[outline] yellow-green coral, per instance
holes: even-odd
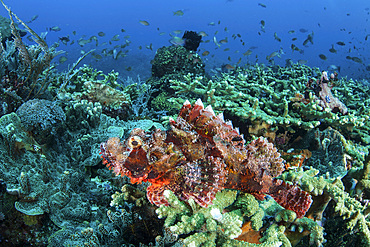
[[[165,196],[170,205],[166,206],[162,205],[156,211],[160,218],[165,218],[165,227],[169,227],[170,231],[180,237],[186,236],[182,241],[188,246],[219,246],[262,247],[279,246],[290,247],[292,246],[289,233],[295,231],[300,239],[309,234],[312,243],[320,244],[324,241],[323,236],[323,228],[314,221],[307,218],[297,219],[295,213],[289,210],[282,209],[273,199],[260,202],[267,205],[260,207],[259,202],[252,195],[231,190],[224,190],[217,193],[212,205],[210,205],[206,208],[202,208],[191,199],[188,200],[188,204],[178,199],[170,190],[165,191]],[[271,223],[264,232],[263,237],[259,239],[260,243],[250,243],[236,239],[242,232],[241,227],[244,219],[252,223],[252,228],[256,231],[260,230],[263,224],[264,210],[268,211],[268,207],[272,210],[270,215],[275,215],[275,221],[270,217]],[[309,232],[305,234],[300,234],[304,231]]]
[[[201,233],[194,233],[183,240],[189,246],[214,246],[219,241],[226,238],[235,238],[241,234],[242,217],[238,214],[233,212],[223,212],[224,209],[232,204],[235,200],[237,195],[237,191],[225,190],[216,194],[216,198],[213,200],[213,204],[205,208],[201,207],[191,199],[188,200],[188,205],[184,202],[179,200],[170,190],[165,191],[165,196],[171,206],[161,206],[156,211],[160,219],[166,217],[165,226],[169,228],[173,233],[181,235],[186,234],[203,229]]]
[[[271,67],[265,67],[261,65],[256,65],[248,69],[238,69],[232,74],[223,74],[210,80],[199,77],[185,76],[183,80],[172,80],[171,88],[175,90],[176,96],[169,100],[173,103],[180,105],[185,99],[180,98],[181,94],[190,92],[196,95],[193,99],[202,98],[207,104],[211,104],[215,112],[222,111],[228,108],[228,113],[242,121],[252,122],[257,121],[263,121],[270,125],[279,126],[293,132],[299,129],[309,130],[324,124],[337,128],[346,133],[352,130],[357,133],[363,142],[370,143],[370,136],[366,132],[370,129],[368,109],[370,105],[370,100],[365,100],[369,90],[363,89],[351,82],[351,86],[361,93],[361,97],[351,94],[346,79],[341,79],[333,89],[333,95],[349,106],[349,114],[334,113],[329,109],[324,109],[318,104],[313,91],[309,92],[306,84],[315,72],[320,72],[317,68],[312,69],[303,65],[295,65],[291,68],[280,68],[277,72]],[[308,92],[308,97],[304,103],[296,99],[297,93],[303,97]]]
[[[358,229],[363,242],[370,246],[370,233],[369,229],[370,225],[366,218],[370,212],[370,206],[363,205],[357,200],[344,191],[343,183],[338,179],[325,179],[323,176],[317,177],[319,170],[312,169],[305,171],[301,169],[297,171],[290,171],[280,175],[283,180],[299,184],[301,188],[312,193],[313,195],[318,196],[325,194],[329,195],[335,202],[334,210],[337,215],[342,217],[342,219],[346,221],[348,230]]]
[[[265,214],[262,208],[260,208],[259,203],[255,198],[253,195],[246,193],[240,193],[237,199],[233,205],[233,207],[237,208],[241,208],[236,211],[239,211],[242,216],[250,217],[250,220],[252,224],[252,228],[257,231],[261,228],[263,224],[262,220]]]

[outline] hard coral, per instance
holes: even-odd
[[[140,129],[134,129],[126,141],[122,144],[118,138],[112,138],[101,144],[101,153],[105,164],[118,175],[125,175],[131,178],[131,183],[148,181],[153,184],[147,188],[147,196],[150,201],[158,206],[163,204],[168,206],[168,202],[164,194],[165,190],[170,190],[184,201],[191,198],[201,206],[206,207],[211,204],[217,192],[225,188],[235,189],[250,193],[260,200],[264,199],[266,194],[271,195],[279,204],[287,209],[293,210],[300,219],[309,208],[311,203],[311,196],[295,186],[276,179],[284,170],[283,160],[275,147],[264,138],[255,139],[245,147],[245,141],[238,131],[232,127],[231,123],[226,123],[221,115],[216,116],[210,106],[205,108],[199,99],[192,107],[188,100],[184,104],[176,121],[172,119],[170,121],[171,129],[167,131],[156,130],[150,133],[146,133]]]
[[[47,142],[50,136],[55,135],[56,131],[66,120],[66,116],[61,107],[55,102],[50,101],[46,100],[34,99],[35,100],[30,100],[21,105],[16,112],[24,126],[25,130],[31,132],[33,136],[39,144],[43,144]]]
[[[158,50],[154,58],[151,62],[152,66],[152,75],[155,77],[160,78],[164,76],[164,75],[180,73],[185,74],[189,73],[198,74],[204,74],[204,65],[201,60],[200,56],[196,53],[185,48],[181,46],[171,46],[167,47],[163,47]]]

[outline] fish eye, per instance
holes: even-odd
[[[128,146],[131,148],[138,148],[142,145],[142,141],[140,137],[136,136],[134,136],[130,138],[128,142]]]

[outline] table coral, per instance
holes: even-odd
[[[356,139],[360,139],[364,142],[370,143],[370,138],[368,134],[370,127],[368,122],[369,116],[368,111],[370,104],[368,97],[369,91],[367,87],[362,87],[354,81],[342,78],[335,81],[335,85],[326,83],[325,90],[321,90],[323,97],[328,96],[332,99],[331,104],[336,101],[342,102],[341,111],[334,111],[324,104],[320,105],[320,101],[313,88],[307,86],[310,79],[322,74],[320,70],[303,65],[294,65],[290,67],[274,69],[263,65],[255,65],[247,68],[238,68],[232,73],[226,73],[218,74],[211,79],[206,79],[196,75],[186,75],[179,79],[173,79],[170,86],[175,92],[168,100],[178,107],[187,99],[195,99],[200,97],[206,102],[211,105],[216,113],[224,111],[226,115],[240,126],[254,126],[256,122],[265,123],[281,133],[287,131],[295,133],[301,130],[305,131],[320,126],[331,126],[339,130],[343,134],[356,135]],[[269,138],[273,132],[268,130]],[[345,111],[344,105],[347,106]]]

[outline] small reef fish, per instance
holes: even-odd
[[[210,52],[208,51],[204,51],[202,54],[202,56],[206,56],[210,54]]]
[[[28,21],[25,23],[31,23],[37,19],[38,17],[38,15],[33,15],[35,16],[31,16],[33,17]]]
[[[309,33],[306,39],[305,41],[304,39],[303,46],[307,46],[308,42],[311,42],[309,43],[314,44],[313,41],[314,32],[313,31],[310,35]]]
[[[336,42],[336,44],[341,46],[345,46],[345,43],[341,41],[337,41],[339,42]]]
[[[302,33],[304,33],[308,32],[308,30],[303,28],[301,28],[298,30]]]
[[[214,36],[213,40],[215,44],[219,47],[221,46],[218,42],[216,37]]]
[[[304,64],[308,64],[306,63],[309,61],[300,59],[299,61],[298,59],[298,63],[302,65]]]
[[[279,42],[281,42],[281,37],[280,39],[275,31],[274,35],[274,39],[278,41]]]
[[[119,38],[119,34],[114,35],[111,39],[111,41],[119,41],[120,39]]]
[[[172,15],[177,16],[183,16],[184,14],[185,13],[181,10],[178,10],[172,13],[174,14]]]
[[[95,58],[97,60],[103,59],[101,58],[103,57],[99,54],[94,54],[92,55],[94,59]]]
[[[337,50],[335,49],[333,43],[332,46],[329,50],[329,52],[333,53],[337,53]]]
[[[105,33],[103,32],[99,32],[98,35],[100,37],[104,37],[105,35]]]
[[[266,60],[270,60],[275,57],[278,56],[276,57],[281,58],[281,55],[284,55],[285,53],[281,47],[279,51],[275,51],[271,53],[271,54],[266,57]]]
[[[326,59],[327,61],[327,57],[323,54],[319,54],[319,58],[325,61]]]
[[[153,46],[151,42],[150,45],[146,45],[146,48],[152,51],[153,51]]]
[[[150,25],[148,21],[142,20],[140,20],[139,23],[145,26],[149,26]]]
[[[265,21],[263,20],[260,21],[261,26],[259,27],[261,27],[261,31],[264,32],[265,32]],[[260,32],[259,35],[261,35]]]
[[[266,5],[262,3],[258,3],[258,7],[259,6],[263,8],[264,8],[268,7]]]
[[[70,40],[69,36],[62,36],[64,37],[59,37],[59,39],[63,44],[67,45],[67,44]]]
[[[219,44],[224,44],[228,43],[228,42],[227,38],[221,40],[220,39]]]
[[[122,53],[121,49],[120,51],[117,51],[115,48],[113,51],[113,59],[116,60],[117,60]]]
[[[229,64],[226,64],[222,66],[222,70],[224,71],[225,69],[227,72],[231,72],[230,71],[235,69],[235,67]]]
[[[340,72],[341,67],[339,66],[334,65],[330,65],[330,67],[329,65],[327,69],[332,71],[336,71]]]
[[[361,59],[357,57],[351,57],[351,60],[357,63],[363,64],[363,63],[362,59]]]
[[[172,31],[173,33],[177,35],[182,33],[182,30],[176,30]]]
[[[249,49],[250,50],[248,50],[242,54],[245,56],[247,56],[251,55],[253,51]]]
[[[68,60],[66,56],[61,56],[59,59],[59,63],[62,64]]]
[[[265,58],[267,59],[265,60],[270,60],[275,57],[278,56],[279,56],[279,52],[275,51],[273,52]]]
[[[185,44],[185,40],[180,37],[174,36],[175,37],[171,37],[173,38],[169,40],[170,43],[176,46],[183,46]]]
[[[208,35],[206,32],[202,31],[201,31],[197,33],[203,37],[209,36]]]
[[[56,32],[61,31],[61,28],[58,26],[54,26],[52,27],[51,27],[47,30],[52,31]]]
[[[217,24],[215,22],[211,22],[207,24],[210,26],[215,26]]]
[[[90,41],[92,40],[88,39],[86,40],[81,38],[76,42],[82,47],[87,44],[92,42]]]

